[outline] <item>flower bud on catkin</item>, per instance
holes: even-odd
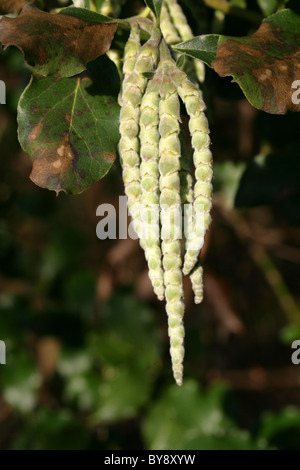
[[[127,80],[128,76],[133,72],[134,68],[140,49],[140,33],[139,26],[133,23],[131,30],[129,38],[125,46],[124,53],[123,72],[124,76],[124,80]]]
[[[193,290],[195,295],[194,300],[195,303],[198,304],[202,302],[203,298],[203,268],[201,267],[199,261],[190,274],[190,277],[192,285]]]
[[[165,288],[166,304],[166,309],[168,316],[168,329],[170,340],[170,352],[174,377],[178,385],[182,384],[184,349],[184,331],[183,322],[184,306],[183,297],[181,248],[180,240],[181,236],[180,183],[179,175],[181,150],[179,137],[180,127],[180,109],[179,100],[176,89],[170,78],[170,67],[175,67],[171,58],[167,59],[162,58],[157,74],[160,79],[159,128],[160,135],[159,150],[160,159],[159,163],[160,179],[161,230]],[[164,42],[163,48],[168,48]]]
[[[140,143],[138,138],[139,132],[140,107],[148,79],[144,77],[143,73],[148,72],[153,72],[156,66],[158,55],[158,47],[161,36],[159,31],[155,29],[150,38],[140,49],[133,70],[124,83],[121,99],[120,124],[120,130],[121,138],[119,144],[119,151],[121,162],[123,169],[123,177],[125,188],[125,192],[128,198],[128,210],[133,219],[135,230],[139,236],[139,219],[141,190],[140,177]],[[125,57],[124,68],[128,70],[127,66]]]
[[[141,160],[140,170],[141,180],[141,238],[140,243],[144,250],[149,269],[149,276],[156,294],[160,301],[164,299],[164,282],[162,264],[162,258],[160,244],[160,224],[159,219],[160,215],[159,206],[159,170],[158,166],[159,154],[159,132],[158,128],[159,116],[158,110],[159,104],[159,94],[155,82],[152,78],[149,82],[142,100],[141,106],[140,125],[140,144],[141,148],[140,152]]]

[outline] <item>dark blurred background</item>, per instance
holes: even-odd
[[[0,336],[7,346],[7,365],[0,365],[0,449],[300,449],[300,367],[291,363],[292,342],[300,337],[300,162],[299,113],[276,116],[257,111],[249,105],[236,85],[208,70],[205,88],[214,159],[214,197],[213,220],[202,255],[205,277],[205,296],[202,305],[195,306],[189,282],[185,282],[186,316],[186,352],[184,385],[180,388],[173,383],[168,347],[167,322],[164,304],[155,299],[149,279],[143,253],[136,240],[99,240],[96,236],[96,209],[100,203],[111,203],[118,207],[118,197],[124,193],[120,167],[117,161],[106,177],[79,196],[59,195],[37,187],[29,179],[31,164],[29,157],[20,148],[17,137],[16,110],[18,99],[30,77],[19,51],[11,47],[0,55],[0,77],[7,85],[7,105],[0,105]],[[213,31],[233,35],[245,35],[254,31],[258,26],[237,16],[224,16],[198,2],[185,0],[182,4],[196,35]],[[231,3],[262,15],[261,5],[266,2],[236,0]],[[130,8],[139,9],[139,2],[127,2],[122,13],[125,18]],[[291,1],[286,5],[299,13],[299,2]],[[280,2],[269,0],[275,11]]]

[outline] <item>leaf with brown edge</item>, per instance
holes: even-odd
[[[269,113],[276,114],[285,114],[288,110],[295,111],[300,111],[300,104],[292,98],[295,91],[293,84],[300,76],[300,17],[289,10],[284,10],[265,19],[259,29],[249,37],[237,38],[221,38],[218,45],[217,54],[212,66],[220,76],[233,76],[235,81],[239,84],[248,100],[252,105]]]
[[[25,60],[34,72],[44,76],[53,75],[61,77],[70,77],[83,71],[86,67],[87,63],[106,53],[109,49],[117,28],[117,23],[111,22],[97,22],[76,17],[65,14],[52,14],[41,11],[29,3],[22,10],[19,16],[15,18],[3,17],[0,21],[0,42],[6,47],[13,45],[19,48],[23,53]]]
[[[32,158],[33,166],[30,178],[38,186],[59,192],[63,191],[74,194],[80,193],[87,189],[90,185],[106,175],[112,165],[115,158],[119,139],[118,123],[119,119],[119,107],[117,103],[117,94],[119,87],[119,80],[115,65],[105,55],[89,65],[89,71],[70,78],[32,76],[31,80],[20,99],[18,109],[19,139],[23,148]],[[91,77],[98,77],[97,81]]]
[[[249,102],[255,107],[273,114],[285,114],[288,110],[300,112],[300,16],[289,9],[285,9],[266,18],[256,32],[250,36],[240,38],[218,35],[206,35],[200,36],[172,47],[177,51],[201,60],[211,67],[221,76],[232,76],[234,80],[241,88]]]

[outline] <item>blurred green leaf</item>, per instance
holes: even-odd
[[[89,314],[91,314],[93,307],[95,303],[95,291],[96,277],[91,271],[85,270],[81,270],[70,275],[66,280],[64,286],[64,290],[63,294],[64,298],[64,302],[66,306],[72,313],[76,313],[82,316]]]
[[[80,374],[76,373],[72,374],[67,380],[64,392],[64,397],[73,404],[75,404],[79,409],[84,411],[93,412],[97,407],[100,401],[99,385],[100,383],[100,374],[93,371],[88,371]]]
[[[69,350],[67,351],[63,351],[59,361],[58,370],[63,376],[68,377],[77,376],[82,374],[90,370],[92,363],[91,357],[86,351],[78,350],[73,351]]]
[[[298,340],[300,337],[300,324],[293,323],[286,326],[280,331],[279,335],[282,342],[288,346],[292,346],[291,345],[294,340]]]
[[[25,430],[19,434],[13,446],[13,450],[78,450],[87,448],[89,436],[86,431],[81,422],[73,416],[70,410],[62,409],[56,410],[41,408],[33,414]]]
[[[48,244],[45,246],[42,261],[40,267],[40,276],[43,283],[48,283],[53,281],[58,276],[74,268],[78,262],[79,262],[86,244],[86,242],[83,236],[78,230],[70,229],[60,229],[60,231],[55,233],[49,240]]]
[[[147,447],[153,450],[191,450],[239,449],[254,449],[261,448],[250,437],[248,433],[235,428],[232,421],[224,412],[224,400],[227,394],[227,389],[223,384],[214,385],[204,393],[200,390],[196,381],[186,379],[180,389],[174,385],[168,388],[156,402],[143,423],[143,432]]]
[[[257,0],[257,2],[264,16],[267,16],[275,12],[278,6],[278,0]]]
[[[1,388],[3,398],[13,409],[22,413],[28,413],[32,412],[36,405],[38,396],[38,391],[41,379],[36,366],[32,359],[25,352],[16,352],[15,350],[10,352],[8,357],[6,366],[1,369],[2,373],[2,384]]]
[[[89,346],[91,354],[94,358],[98,358],[101,362],[115,366],[122,364],[131,364],[132,368],[139,371],[147,376],[151,376],[151,371],[157,371],[160,363],[160,348],[151,310],[144,304],[136,300],[133,296],[115,293],[103,309],[102,317],[102,321],[100,333],[92,333],[89,337]]]
[[[262,419],[259,431],[259,437],[268,441],[270,445],[275,446],[280,449],[280,448],[288,450],[299,450],[300,434],[300,409],[295,407],[291,406],[283,410],[276,413],[272,412],[266,413]]]
[[[113,422],[134,416],[142,405],[148,401],[151,393],[153,380],[158,372],[160,364],[160,354],[159,343],[152,316],[152,312],[143,304],[135,299],[129,294],[119,292],[114,295],[103,308],[99,333],[90,332],[87,336],[87,349],[80,352],[64,351],[60,360],[58,370],[65,379],[64,395],[67,400],[84,410],[89,411],[90,421],[94,423],[103,422]]]
[[[96,408],[93,412],[91,418],[93,423],[111,422],[134,417],[141,406],[145,404],[149,400],[151,392],[151,388],[149,380],[137,373],[124,366],[117,368],[106,368],[104,376],[100,379],[98,399]]]

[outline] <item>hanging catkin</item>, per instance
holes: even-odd
[[[181,7],[176,0],[165,0],[165,4],[166,4],[170,14],[171,18],[176,29],[178,30],[180,37],[184,42],[193,39],[194,36]],[[196,74],[198,79],[201,83],[204,81],[205,75],[205,69],[204,64],[200,60],[194,59],[193,61],[195,69]]]
[[[166,304],[166,309],[168,316],[168,329],[170,340],[170,352],[174,377],[178,385],[182,384],[184,349],[184,331],[183,322],[184,306],[183,297],[181,247],[180,241],[181,235],[181,215],[180,180],[179,175],[181,150],[179,137],[180,127],[180,108],[178,95],[175,86],[172,82],[170,74],[170,67],[173,67],[173,62],[169,57],[169,53],[166,43],[162,40],[161,47],[161,60],[157,75],[160,84],[159,123],[160,140],[159,145],[160,194],[162,247]]]
[[[120,125],[120,130],[121,138],[119,144],[119,151],[121,162],[123,169],[123,179],[125,187],[125,192],[128,198],[128,210],[133,219],[135,230],[139,236],[140,231],[139,220],[141,190],[140,177],[140,145],[138,136],[139,132],[140,107],[147,83],[144,73],[150,73],[155,70],[158,57],[158,47],[161,35],[159,29],[154,29],[152,35],[149,40],[140,48],[133,70],[123,84],[123,89],[121,98]],[[125,56],[124,67],[126,71],[127,65]]]
[[[141,238],[140,243],[144,250],[149,269],[149,274],[154,290],[159,300],[164,300],[164,282],[162,264],[162,257],[160,245],[160,226],[159,219],[160,215],[159,206],[159,170],[158,166],[159,154],[159,132],[158,128],[159,118],[159,94],[156,83],[152,78],[149,82],[141,104],[140,129],[140,148],[141,164],[140,168],[141,182]]]
[[[185,140],[185,134],[182,130],[180,137],[181,143],[181,151],[182,153],[181,158],[180,181],[181,201],[182,205],[183,225],[183,232],[184,246],[186,247],[189,241],[193,235],[193,217],[194,209],[193,205],[194,197],[193,182],[194,184],[192,173],[193,161],[192,152]],[[193,281],[192,284],[193,287]]]
[[[170,340],[170,352],[174,377],[178,385],[182,385],[184,350],[184,332],[183,319],[184,311],[182,274],[189,274],[197,303],[202,302],[203,292],[203,271],[199,261],[199,254],[204,242],[204,236],[210,222],[212,168],[211,163],[210,142],[208,124],[204,113],[205,107],[201,92],[176,65],[171,56],[170,51],[158,28],[154,28],[150,38],[141,48],[139,27],[133,24],[129,40],[126,45],[123,69],[124,80],[121,94],[120,131],[121,137],[119,148],[126,194],[128,198],[128,207],[148,263],[150,280],[159,299],[166,298],[166,309],[168,317],[168,332]],[[180,98],[185,106],[188,117],[188,127],[191,138],[192,148],[186,148],[181,127],[180,112]],[[183,232],[185,244],[184,266],[181,257],[181,240]],[[182,222],[182,205],[184,209],[184,228]],[[160,59],[157,67],[159,53]]]
[[[131,73],[133,72],[140,49],[140,30],[138,24],[132,24],[131,30],[129,38],[125,46],[124,52],[123,71],[123,86],[126,81]]]
[[[212,187],[211,183],[212,175],[212,157],[209,148],[210,143],[208,123],[204,113],[205,105],[203,101],[201,92],[188,78],[185,73],[177,69],[172,77],[176,81],[178,93],[185,105],[189,118],[189,128],[191,135],[194,152],[193,157],[195,169],[194,205],[193,218],[193,229],[189,238],[186,244],[186,250],[183,271],[184,274],[189,274],[195,265],[198,259],[200,251],[204,243],[204,237],[211,220],[210,215]]]
[[[170,17],[169,12],[164,2],[162,5],[161,14],[160,25],[162,33],[164,38],[168,44],[175,44],[180,42],[181,40],[180,36],[179,36],[175,27]]]

